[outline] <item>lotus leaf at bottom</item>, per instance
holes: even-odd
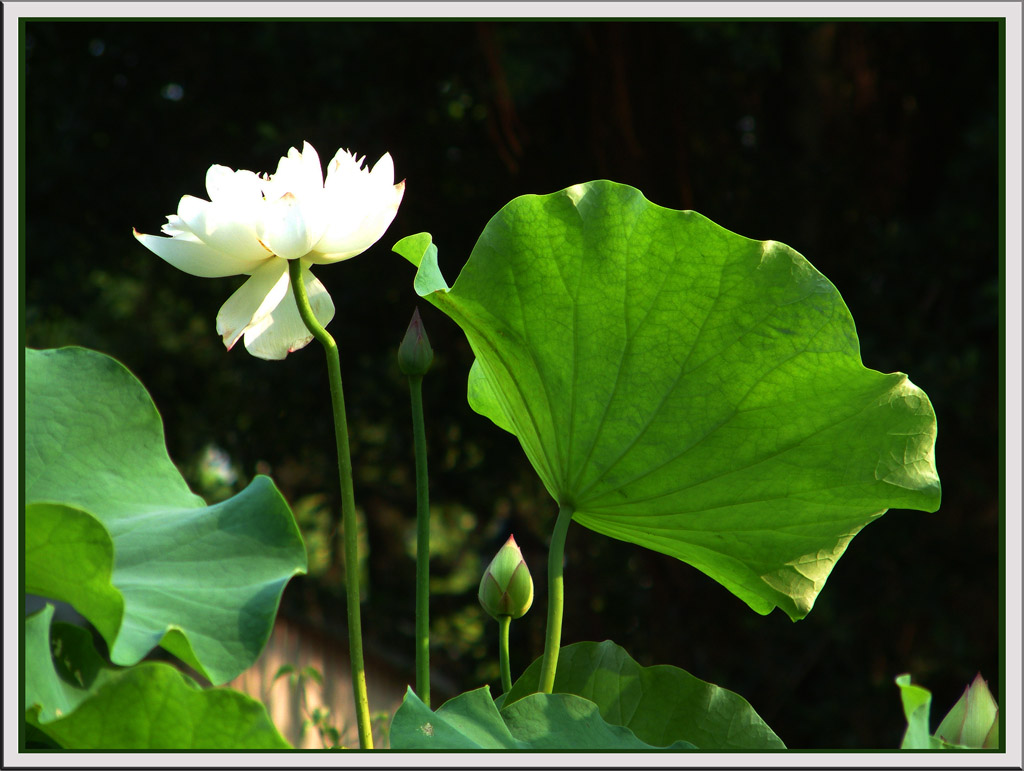
[[[594,703],[573,694],[533,694],[499,711],[490,695],[489,688],[485,686],[452,698],[433,713],[409,688],[391,726],[391,748],[399,750],[507,750],[646,751],[661,749],[674,751],[696,749],[689,742],[676,742],[666,747],[656,747],[639,740],[628,728],[606,722]]]
[[[553,691],[576,694],[596,704],[602,717],[610,723],[628,727],[641,741],[658,746],[685,739],[704,750],[732,751],[739,750],[782,750],[786,746],[745,699],[733,692],[702,680],[677,667],[666,665],[642,667],[624,649],[610,641],[573,643],[560,649]],[[505,698],[502,708],[507,709],[537,690],[541,666],[539,658],[525,670]]]

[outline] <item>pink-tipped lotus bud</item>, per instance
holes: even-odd
[[[941,723],[935,733],[935,737],[949,744],[974,749],[999,748],[999,729],[998,706],[985,681],[979,673]]]
[[[424,376],[430,367],[433,359],[433,352],[426,334],[417,308],[414,312],[406,333],[398,351],[398,362],[400,370],[407,376]]]
[[[489,565],[482,578],[478,595],[480,603],[489,614],[496,619],[502,616],[510,616],[514,619],[520,618],[530,609],[533,599],[533,585],[532,578],[514,537],[510,536]]]

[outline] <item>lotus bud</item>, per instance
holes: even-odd
[[[984,749],[999,748],[999,731],[998,706],[987,686],[986,682],[979,673],[941,723],[935,733],[935,737],[948,744],[975,749]]]
[[[532,578],[514,537],[510,536],[494,558],[483,575],[478,595],[480,603],[489,614],[496,619],[502,616],[510,616],[514,619],[520,618],[530,609],[533,599],[533,585]]]
[[[417,308],[414,312],[406,333],[398,351],[398,362],[400,370],[407,376],[424,376],[430,367],[433,359],[433,352],[426,334]]]

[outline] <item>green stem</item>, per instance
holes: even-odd
[[[430,520],[426,445],[422,398],[422,376],[409,376],[412,412],[417,494],[416,607],[415,625],[416,643],[416,694],[426,706],[430,707],[429,638],[429,569],[430,545]]]
[[[498,617],[499,627],[499,656],[503,693],[508,694],[512,689],[509,653],[509,631],[512,618],[510,615],[503,615]]]
[[[548,558],[548,608],[546,638],[540,680],[540,692],[552,694],[560,645],[564,597],[563,572],[564,550],[566,535],[574,510],[572,505],[563,502],[560,507],[552,536]]]
[[[373,745],[364,665],[361,629],[358,544],[352,469],[348,431],[338,348],[333,338],[316,319],[311,309],[302,276],[303,270],[300,260],[290,260],[289,265],[291,284],[300,315],[305,325],[325,350],[327,361],[336,438],[342,505],[342,534],[345,559],[347,612],[351,663],[355,708],[360,745],[361,749],[372,749]]]

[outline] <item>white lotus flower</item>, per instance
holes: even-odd
[[[224,304],[217,315],[217,329],[229,351],[241,337],[248,351],[259,358],[277,360],[305,346],[313,339],[301,319],[290,286],[288,260],[299,259],[311,308],[322,326],[333,318],[335,307],[323,284],[308,270],[310,265],[338,262],[360,254],[379,240],[395,217],[404,192],[404,181],[394,185],[394,165],[387,153],[370,169],[363,169],[364,159],[340,149],[329,164],[325,181],[316,150],[306,141],[301,152],[292,147],[272,175],[212,165],[205,178],[209,201],[187,195],[181,198],[176,215],[168,215],[161,237],[132,232],[142,244],[178,269],[199,277],[220,277],[243,274],[251,276]]]

